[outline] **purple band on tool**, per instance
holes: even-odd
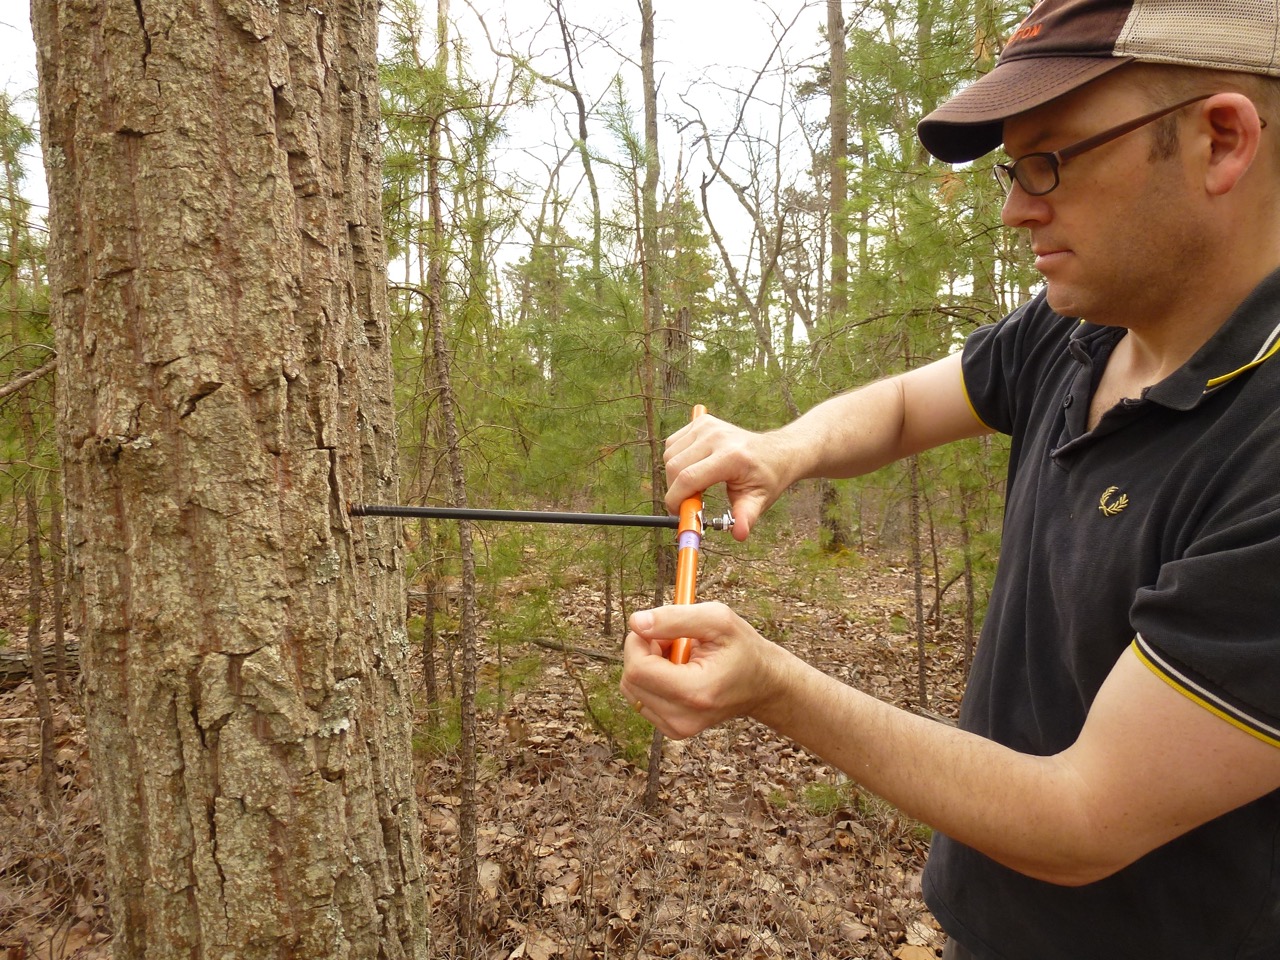
[[[679,534],[678,541],[678,549],[683,549],[687,547],[691,547],[695,549],[699,549],[701,537],[696,531],[685,531]]]

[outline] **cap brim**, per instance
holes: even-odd
[[[1049,102],[1129,62],[1132,58],[1110,57],[1029,57],[1000,63],[994,69],[929,114],[918,124],[917,133],[926,150],[940,160],[950,163],[970,162],[1001,145],[1005,120]]]

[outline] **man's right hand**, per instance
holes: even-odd
[[[735,520],[733,536],[744,541],[761,515],[795,482],[812,477],[842,478],[863,475],[901,458],[950,441],[991,432],[975,415],[964,388],[961,356],[957,353],[922,367],[831,398],[780,429],[762,433],[751,432],[704,414],[668,438],[664,457],[668,479],[667,509],[675,515],[682,501],[723,481]]]
[[[683,500],[721,482],[725,483],[731,511],[735,520],[732,532],[737,541],[745,540],[761,515],[797,477],[794,473],[795,455],[779,433],[754,433],[704,414],[668,438],[664,455],[668,484],[665,502],[669,511],[676,514]]]

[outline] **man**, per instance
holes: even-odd
[[[1020,27],[993,71],[922,121],[919,134],[928,150],[950,163],[971,160],[1004,143],[1005,224],[1026,229],[1046,289],[1001,323],[975,331],[961,354],[828,401],[781,430],[756,435],[704,416],[667,441],[668,505],[724,481],[742,539],[787,486],[804,477],[857,475],[943,442],[999,430],[1013,437],[1001,562],[957,730],[905,713],[826,676],[762,637],[723,605],[672,606],[633,615],[621,690],[642,714],[670,736],[687,737],[730,717],[751,716],[795,740],[938,831],[924,879],[925,899],[951,938],[946,956],[1038,960],[1127,957],[1258,960],[1280,958],[1280,360],[1280,99],[1279,3],[1044,0]],[[679,667],[664,660],[672,637],[694,637],[692,661]]]

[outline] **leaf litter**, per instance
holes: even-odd
[[[858,788],[816,758],[754,722],[734,721],[686,742],[664,742],[659,805],[643,809],[647,771],[619,755],[584,703],[584,691],[616,685],[616,664],[519,644],[519,655],[540,654],[544,667],[498,710],[481,713],[478,857],[480,935],[473,955],[498,960],[570,958],[782,958],[916,960],[939,957],[945,939],[921,900],[920,877],[929,842],[929,831]],[[105,868],[81,712],[55,698],[62,823],[48,824],[38,808],[38,727],[31,683],[0,693],[0,829],[7,838],[0,856],[0,959],[110,957],[111,923],[105,896]],[[882,566],[841,574],[839,589],[826,599],[772,584],[772,600],[786,615],[764,614],[755,623],[768,635],[839,678],[906,708],[917,710],[915,638],[898,631],[911,595],[907,573]],[[431,957],[460,956],[453,925],[458,858],[459,757],[447,753],[415,761],[432,924]],[[959,619],[944,617],[929,638],[927,714],[944,719],[956,716],[963,679]],[[556,594],[557,640],[616,654],[620,638],[600,636],[602,594],[584,578]],[[721,570],[714,595],[747,612],[762,589],[750,574],[726,577]],[[494,651],[484,645],[485,670],[497,671]],[[15,624],[22,613],[6,604],[0,614]]]

